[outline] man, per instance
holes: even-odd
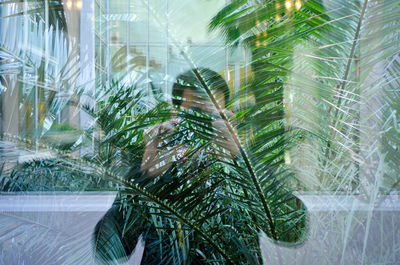
[[[217,73],[209,69],[202,69],[193,69],[178,76],[172,90],[172,102],[176,112],[173,115],[172,119],[149,129],[146,133],[146,147],[141,166],[141,171],[151,177],[155,177],[166,171],[175,163],[187,159],[186,148],[182,143],[171,146],[172,138],[181,137],[186,136],[176,131],[179,124],[186,119],[175,114],[188,112],[189,114],[207,117],[211,117],[210,122],[199,122],[197,130],[203,127],[209,127],[210,140],[210,144],[221,148],[221,152],[225,152],[234,157],[239,151],[237,145],[235,144],[224,120],[220,117],[218,109],[222,110],[226,117],[232,118],[233,113],[224,109],[227,102],[228,103],[230,94],[229,89],[224,79]],[[205,91],[204,84],[208,87],[215,100],[214,102]],[[190,121],[190,118],[185,120]],[[169,148],[165,147],[169,145]]]
[[[152,188],[157,187],[162,189],[179,177],[187,175],[188,171],[195,172],[194,163],[198,166],[208,164],[213,157],[203,154],[212,153],[215,158],[225,156],[232,158],[238,153],[238,148],[233,142],[231,133],[227,127],[226,121],[220,118],[220,110],[226,117],[230,118],[234,115],[225,109],[225,105],[229,102],[229,89],[224,79],[214,71],[201,68],[188,71],[178,76],[172,90],[172,97],[173,111],[171,119],[148,129],[145,133],[145,149],[141,163],[133,166],[125,178],[141,185],[157,178],[156,184],[151,184]],[[159,239],[156,229],[146,221],[147,210],[145,206],[138,204],[134,197],[118,195],[112,207],[100,221],[95,228],[94,237],[96,255],[100,262],[108,263],[113,260],[126,258],[131,254],[136,245],[138,238],[142,235],[146,243],[142,262],[162,263],[159,255],[152,255],[157,248],[156,243]],[[167,248],[164,253],[171,251]]]

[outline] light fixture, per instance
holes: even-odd
[[[69,11],[70,9],[71,11],[72,6],[72,2],[73,1],[69,0],[66,2],[66,5]]]
[[[77,10],[81,10],[82,6],[82,2],[83,1],[79,0],[75,2],[75,6]]]
[[[258,30],[257,28],[257,32],[256,36],[259,37],[260,37],[260,33],[261,35],[260,31],[259,26],[260,28],[260,21],[258,20],[257,19],[256,23]]]
[[[292,8],[293,7],[292,0],[286,0],[285,2],[285,6],[288,11],[290,11]]]
[[[300,9],[302,5],[301,0],[296,0],[295,5],[296,9],[299,10]]]

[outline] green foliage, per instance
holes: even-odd
[[[85,96],[84,87],[71,86],[74,95],[67,99],[68,104],[89,115],[95,122],[83,131],[52,123],[66,104],[61,97],[54,96],[47,118],[52,126],[41,128],[40,147],[54,151],[54,157],[29,161],[15,167],[11,158],[15,153],[10,152],[3,164],[1,188],[9,191],[48,190],[120,190],[119,198],[95,228],[94,247],[98,260],[110,264],[123,262],[141,239],[145,242],[142,264],[261,264],[258,237],[260,230],[279,242],[298,243],[304,240],[307,227],[305,206],[292,194],[295,188],[376,195],[377,191],[389,191],[398,185],[398,122],[399,24],[399,5],[394,1],[339,1],[330,4],[309,0],[298,6],[285,7],[284,1],[233,1],[221,10],[210,22],[210,30],[219,29],[229,49],[245,46],[251,53],[252,79],[233,96],[229,106],[240,105],[233,117],[228,117],[217,101],[212,77],[203,69],[195,69],[193,59],[182,50],[184,61],[193,69],[191,75],[217,111],[217,116],[181,108],[173,109],[156,86],[150,83],[152,96],[143,83],[128,85],[119,80],[96,85],[95,106],[82,104],[77,98]],[[176,146],[185,146],[183,158],[176,158],[168,169],[154,177],[140,169],[151,130],[176,118],[180,121],[163,135],[163,148],[170,150]],[[232,155],[230,149],[212,142],[223,134],[213,125],[217,120],[224,125],[238,154]],[[69,52],[61,78],[65,84],[81,70]],[[35,76],[38,81],[55,80],[45,75],[42,65],[14,58],[40,73]],[[374,149],[367,131],[370,127],[383,144],[380,148]],[[15,53],[9,44],[0,46],[8,57],[22,52]],[[172,156],[163,154],[156,158],[159,163],[169,164]],[[376,68],[381,69],[384,81],[374,83]],[[21,142],[21,148],[29,149],[33,144]],[[13,66],[10,62],[2,60],[2,67]],[[381,116],[372,111],[370,106],[379,108]],[[366,183],[360,182],[360,174],[366,176]],[[239,103],[244,97],[247,101],[245,105]],[[255,101],[245,98],[250,93]],[[365,168],[370,161],[374,166]]]

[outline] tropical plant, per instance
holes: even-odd
[[[40,127],[38,147],[52,150],[54,156],[11,168],[4,163],[1,180],[3,190],[42,190],[47,189],[116,190],[120,192],[115,203],[95,228],[94,247],[98,260],[109,264],[125,262],[139,241],[145,241],[143,264],[260,264],[262,260],[259,248],[259,233],[264,232],[275,241],[292,243],[302,241],[306,232],[306,211],[300,200],[293,195],[293,189],[298,189],[366,194],[375,203],[380,191],[389,192],[398,184],[398,117],[399,27],[398,20],[400,5],[395,1],[373,0],[355,1],[255,1],[245,0],[228,3],[210,22],[210,30],[218,29],[226,41],[226,48],[234,50],[243,47],[251,51],[251,69],[253,78],[236,93],[227,107],[240,105],[233,118],[227,116],[217,99],[214,77],[209,71],[196,67],[196,62],[170,34],[171,41],[181,53],[181,58],[192,70],[193,84],[207,96],[217,111],[217,116],[190,110],[172,108],[166,101],[160,88],[150,83],[152,96],[142,82],[128,86],[120,80],[97,84],[96,106],[86,105],[79,100],[87,91],[84,86],[74,87],[70,80],[81,70],[76,64],[77,56],[69,44],[63,59],[65,75],[55,72],[53,80],[45,73],[42,59],[35,60],[4,37],[10,33],[2,34],[2,69],[8,70],[1,84],[11,90],[15,72],[23,67],[25,75],[45,85],[64,83],[67,91],[73,91],[72,96],[63,98],[59,92],[49,98],[50,106]],[[155,178],[148,177],[139,169],[146,146],[146,135],[152,128],[171,119],[174,115],[180,117],[180,124],[164,138],[165,146],[175,146],[177,141],[186,146],[185,163],[174,165]],[[95,123],[84,131],[57,126],[55,118],[66,104],[88,114]],[[239,153],[233,157],[227,149],[209,140],[221,138],[222,133],[212,126],[214,121],[222,121]],[[60,24],[49,25],[54,38],[61,38]],[[69,136],[66,142],[53,141],[60,129]],[[36,143],[28,140],[18,142],[25,150]],[[381,138],[382,148],[374,148],[374,138]],[[80,253],[73,260],[85,260],[86,253]],[[42,31],[39,25],[31,35],[39,36]],[[2,157],[11,157],[17,153],[4,151]],[[79,157],[78,150],[90,150]],[[20,81],[29,87],[29,78]],[[244,99],[249,104],[236,104]],[[378,76],[383,77],[381,82],[375,82]],[[27,13],[15,12],[15,17]],[[248,100],[250,92],[255,101]],[[379,113],[370,108],[380,109]]]

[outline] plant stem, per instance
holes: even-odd
[[[341,86],[341,90],[344,91],[344,90],[350,70],[350,67],[354,58],[354,54],[356,46],[358,42],[362,23],[367,5],[368,4],[368,0],[364,0],[364,1],[360,16],[356,30],[351,49],[347,62],[345,71],[344,75],[342,79],[343,80],[340,86]],[[339,97],[338,99],[337,106],[341,105],[342,97]],[[339,109],[337,108],[336,107],[334,116],[335,118],[338,114]]]
[[[352,45],[349,56],[348,57],[344,75],[342,79],[343,80],[341,84],[339,84],[337,88],[341,87],[340,88],[343,92],[350,72],[350,69],[354,56],[355,49],[358,42],[361,28],[365,12],[368,2],[368,0],[364,0],[363,6],[361,12],[358,22],[354,38],[353,39]],[[331,140],[328,139],[328,141],[325,154],[326,159],[325,162],[325,166],[327,163],[328,160],[329,162],[331,144]],[[336,106],[340,106],[341,103],[342,105],[342,97],[338,97],[338,100]],[[333,117],[337,117],[339,113],[339,108],[335,108],[335,112],[333,116]],[[334,129],[331,139],[333,140],[336,135],[336,131]],[[334,120],[335,126],[333,127],[336,127],[336,123],[338,119],[337,118],[335,122]]]
[[[216,108],[219,114],[224,121],[236,145],[237,146],[244,161],[247,169],[256,188],[257,194],[261,201],[268,220],[270,231],[272,236],[274,240],[277,240],[277,237],[272,217],[265,197],[262,191],[261,186],[256,176],[248,156],[245,151],[242,147],[238,138],[232,126],[229,122],[221,107],[219,105],[216,99],[209,88],[204,79],[200,74],[197,69],[198,68],[193,68],[192,70],[202,85],[206,92],[209,97]]]

